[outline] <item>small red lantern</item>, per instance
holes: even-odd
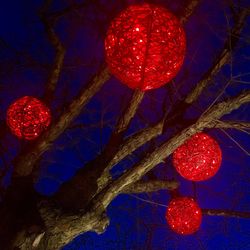
[[[178,173],[185,178],[192,181],[201,181],[206,180],[210,178],[216,174],[220,167],[222,159],[222,153],[219,145],[213,138],[208,135],[204,133],[197,133],[189,139],[182,145],[176,149],[173,155],[173,163]]]
[[[191,234],[197,231],[199,228],[201,224],[202,218],[202,214],[201,210],[199,206],[192,198],[184,197],[179,197],[172,200],[171,201],[166,212],[166,218],[167,222],[172,230],[177,233],[179,234],[186,235]]]
[[[49,125],[51,121],[51,116],[49,108],[39,100],[33,97],[29,96],[24,96],[16,101],[10,105],[7,111],[7,123],[11,130],[13,134],[14,134],[19,138],[28,140],[32,140],[38,137]]]
[[[108,30],[105,41],[106,60],[110,70],[119,80],[131,88],[136,89],[147,90],[157,88],[168,82],[176,76],[183,62],[186,46],[185,34],[180,22],[173,14],[166,9],[162,7],[150,4],[142,4],[140,5],[132,5],[120,13],[112,22]]]

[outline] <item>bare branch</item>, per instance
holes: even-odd
[[[72,240],[77,235],[89,231],[103,232],[109,223],[109,221],[105,214],[105,210],[112,200],[120,193],[132,188],[139,179],[156,165],[168,156],[189,137],[207,127],[211,127],[211,121],[217,120],[225,114],[229,113],[240,106],[245,103],[250,102],[250,91],[243,93],[236,97],[218,104],[213,107],[206,113],[194,124],[177,135],[167,142],[163,144],[141,162],[128,171],[116,180],[112,182],[95,197],[88,208],[88,212],[84,211],[80,214],[70,215],[62,214],[56,210],[45,205],[41,206],[40,211],[41,215],[45,222],[47,229],[41,240],[46,239],[46,247],[53,250],[58,249]],[[138,190],[135,185],[134,190],[139,191],[146,187],[139,184]],[[206,212],[211,215],[223,215],[217,211],[215,212]],[[33,243],[41,233],[40,231],[33,239]],[[240,215],[235,213],[230,213],[230,215],[238,216]],[[153,185],[149,188],[151,190],[157,186]],[[229,215],[223,211],[225,216]],[[27,249],[25,246],[20,249]],[[25,238],[29,239],[30,235]],[[19,241],[19,244],[24,243]]]
[[[184,14],[181,16],[180,21],[183,23],[187,22],[188,18],[191,16],[194,11],[194,10],[197,6],[199,4],[200,0],[190,0],[188,4],[185,8],[184,10]]]
[[[53,143],[65,130],[69,125],[80,113],[82,109],[87,103],[100,89],[103,85],[109,78],[110,76],[107,68],[104,68],[90,80],[87,86],[81,92],[78,97],[76,97],[61,116],[57,122],[50,127],[50,129],[41,136],[35,145],[32,145],[32,148],[31,148],[25,152],[21,152],[19,156],[14,160],[15,168],[14,170],[16,175],[25,176],[30,174],[32,170],[34,165],[43,153],[46,152]]]
[[[126,130],[131,120],[134,116],[144,96],[144,92],[140,91],[141,90],[136,90],[133,95],[132,99],[123,114],[120,118],[118,122],[117,126],[114,131],[115,135],[116,134],[120,133]]]
[[[106,228],[109,224],[109,220],[106,214],[97,209],[96,211],[81,214],[69,215],[66,216],[61,213],[62,212],[51,207],[51,204],[40,204],[40,213],[45,223],[46,227],[46,231],[39,232],[35,232],[34,234],[29,233],[24,236],[25,232],[24,230],[20,232],[16,239],[13,243],[12,249],[16,249],[16,247],[21,250],[31,249],[31,246],[37,243],[37,249],[45,249],[56,250],[60,249],[65,245],[74,239],[75,236],[85,232],[92,231],[99,233],[104,232]]]
[[[250,212],[242,212],[230,210],[220,209],[202,209],[202,213],[205,215],[214,216],[231,217],[236,218],[243,218],[250,219]]]
[[[218,128],[223,128],[228,129],[233,128],[231,129],[245,130],[249,130],[250,128],[250,123],[246,122],[238,121],[216,121],[218,122],[213,122],[215,123],[215,127]]]
[[[124,143],[121,145],[119,150],[109,164],[107,168],[109,169],[138,148],[162,133],[163,123],[163,121],[159,122],[155,126],[146,128],[131,136],[126,139]]]
[[[78,234],[88,231],[98,231],[102,227],[104,231],[106,225],[108,225],[107,219],[104,215],[107,207],[110,203],[119,193],[128,192],[125,190],[143,191],[144,193],[146,189],[149,191],[160,187],[161,188],[163,184],[159,182],[145,187],[145,185],[139,184],[134,184],[144,175],[160,162],[167,157],[180,145],[191,136],[207,127],[211,127],[211,121],[218,119],[224,115],[238,108],[245,103],[250,102],[250,91],[243,93],[236,97],[218,104],[213,107],[194,124],[163,144],[141,162],[129,170],[120,177],[109,184],[106,188],[102,189],[98,195],[94,198],[88,208],[89,212],[73,216],[65,215],[53,215],[53,210],[43,208],[42,213],[48,229],[47,233],[49,238],[48,240],[53,247],[53,240],[58,244],[56,248],[49,248],[52,249],[57,249],[72,240]],[[106,218],[104,223],[99,224],[103,216]],[[164,188],[169,187],[165,182]]]
[[[198,122],[205,122],[206,124],[204,127],[210,128],[215,126],[214,123],[214,122],[223,116],[232,112],[232,111],[237,109],[242,105],[246,103],[250,102],[250,92],[249,90],[243,92],[237,96],[233,98],[229,98],[228,100],[215,105],[206,112],[201,116]]]
[[[156,180],[152,181],[139,181],[133,184],[126,189],[125,190],[124,192],[127,193],[136,193],[153,192],[161,190],[172,190],[178,188],[179,184],[178,182],[174,181],[163,181]]]
[[[46,89],[44,97],[45,100],[48,104],[53,98],[54,94],[59,77],[62,69],[65,53],[65,49],[60,40],[56,34],[52,26],[47,19],[43,18],[44,23],[49,39],[51,43],[55,49],[56,53],[52,67],[46,86]]]
[[[124,143],[120,146],[119,150],[114,156],[110,163],[108,164],[107,169],[108,170],[128,155],[130,154],[138,148],[162,133],[163,125],[164,121],[163,120],[159,122],[159,123],[152,127],[146,128],[131,136],[123,142]],[[197,6],[200,1],[198,0],[190,0],[188,4],[185,8],[182,15],[181,20],[182,23],[185,23],[191,15]],[[142,99],[144,94],[139,92],[137,95],[135,92],[135,97],[132,99],[134,100],[138,99],[137,103],[140,103],[140,98]],[[122,124],[122,122],[120,126],[124,126]]]
[[[223,49],[220,54],[217,58],[215,62],[207,73],[203,78],[197,85],[191,93],[186,97],[185,102],[189,104],[195,102],[193,101],[197,100],[203,90],[208,86],[212,79],[227,62],[229,61],[232,49],[236,46],[240,34],[244,26],[245,22],[246,19],[250,12],[246,10],[248,9],[244,9],[238,14],[238,18],[231,32],[231,34],[225,44]]]
[[[191,136],[198,132],[199,132],[206,128],[210,128],[214,126],[212,121],[217,120],[224,115],[229,113],[238,108],[245,103],[250,102],[250,91],[246,91],[236,97],[230,99],[226,101],[220,103],[211,108],[208,112],[204,113],[196,123],[185,129],[168,141],[164,143],[150,154],[146,157],[139,163],[133,167],[117,179],[113,181],[105,191],[104,194],[100,194],[101,197],[97,196],[96,200],[97,198],[102,203],[104,207],[107,207],[110,202],[121,192],[133,183],[139,180],[149,171],[155,166],[157,165],[170,155],[175,149]]]
[[[56,34],[53,27],[53,23],[48,19],[46,14],[48,11],[52,3],[52,0],[45,0],[40,12],[41,19],[43,23],[48,36],[48,38],[50,42],[54,48],[56,53],[50,73],[50,74],[47,81],[45,95],[44,94],[44,99],[48,104],[53,98],[55,89],[59,78],[63,63],[64,59],[65,51],[65,49],[59,38]]]

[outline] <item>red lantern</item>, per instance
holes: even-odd
[[[191,234],[195,232],[199,229],[202,219],[202,214],[201,209],[200,209],[198,204],[191,198],[185,197],[179,197],[172,200],[171,201],[168,207],[166,214],[166,218],[167,222],[173,231],[179,234],[186,235]]]
[[[213,138],[208,135],[204,133],[197,133],[189,139],[182,145],[176,149],[173,155],[173,163],[178,173],[185,178],[192,181],[201,181],[206,180],[210,178],[216,174],[220,167],[222,159],[222,153],[219,145]]]
[[[114,19],[109,28],[105,40],[106,60],[110,70],[119,80],[131,88],[136,89],[147,90],[157,88],[170,81],[178,72],[183,62],[186,46],[185,34],[179,20],[170,12],[166,9],[162,7],[149,4],[142,4],[140,5],[132,5],[122,12]]]
[[[39,100],[33,97],[29,96],[25,96],[17,100],[8,107],[7,114],[7,123],[11,130],[13,134],[14,134],[19,138],[28,140],[32,140],[38,137],[49,125],[51,121],[51,116],[49,108]]]

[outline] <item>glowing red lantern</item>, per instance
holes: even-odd
[[[172,200],[171,201],[166,212],[166,218],[167,222],[172,230],[177,233],[179,234],[186,235],[191,234],[197,231],[199,228],[201,224],[202,218],[202,214],[201,210],[199,206],[192,198],[184,197],[179,197]]]
[[[38,137],[49,125],[51,121],[51,116],[49,108],[39,100],[33,97],[29,96],[24,96],[16,101],[10,105],[7,111],[7,123],[11,130],[13,134],[14,134],[19,138],[28,140],[32,140]]]
[[[216,174],[220,167],[222,159],[222,153],[219,145],[213,138],[208,135],[204,133],[197,133],[189,139],[182,145],[176,149],[173,155],[173,163],[178,173],[185,178],[192,181],[201,181],[206,180],[210,178]]]
[[[178,72],[183,62],[186,46],[185,34],[179,20],[170,12],[166,9],[162,7],[150,4],[143,4],[139,5],[132,5],[122,12],[114,19],[109,28],[105,40],[106,60],[110,70],[119,80],[127,85],[131,88],[136,89],[147,90],[157,88],[170,81]]]

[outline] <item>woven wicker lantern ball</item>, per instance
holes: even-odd
[[[202,220],[202,214],[201,209],[200,209],[198,204],[191,198],[185,197],[179,197],[172,200],[171,201],[166,212],[166,219],[168,224],[173,231],[179,234],[186,235],[191,234],[197,231],[199,228],[201,224]]]
[[[119,80],[133,89],[147,90],[157,88],[167,83],[174,78],[180,69],[183,62],[186,46],[185,34],[180,22],[173,14],[163,7],[150,4],[142,4],[140,5],[132,5],[120,13],[112,22],[107,32],[105,42],[106,60],[111,73],[116,76]]]
[[[222,153],[219,144],[213,138],[208,135],[204,133],[197,133],[189,139],[182,145],[176,149],[173,155],[173,163],[178,173],[183,177],[189,180],[194,181],[201,181],[206,180],[210,178],[216,174],[220,167],[222,159]]]
[[[21,139],[32,140],[38,137],[49,125],[51,121],[51,116],[49,108],[39,100],[33,97],[29,96],[25,96],[12,103],[9,107],[7,111],[7,123],[10,128],[11,132],[19,138]]]

